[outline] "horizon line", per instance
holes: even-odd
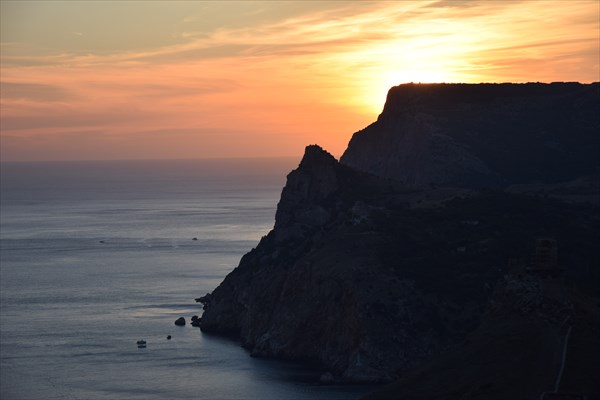
[[[36,163],[73,163],[104,162],[132,162],[155,161],[189,161],[212,160],[246,160],[269,159],[284,159],[301,158],[303,154],[297,155],[273,156],[241,156],[205,157],[200,157],[192,158],[188,157],[184,158],[143,158],[121,159],[123,158],[115,159],[82,159],[60,160],[12,160],[8,161],[0,160],[0,164],[13,164]]]

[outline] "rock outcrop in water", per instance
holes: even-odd
[[[596,239],[600,228],[598,185],[599,150],[598,84],[525,85],[403,85],[390,90],[386,107],[376,123],[355,135],[340,162],[316,145],[308,146],[299,167],[289,174],[277,210],[274,229],[254,248],[211,294],[197,299],[206,306],[199,325],[204,332],[233,335],[256,356],[315,362],[339,380],[357,382],[389,381],[407,375],[476,336],[480,326],[489,326],[490,306],[509,267],[509,259],[526,259],[537,237],[553,237],[560,243],[560,259],[568,282],[597,296],[600,277]],[[510,312],[502,317],[512,320]]]

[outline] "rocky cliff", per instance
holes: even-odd
[[[377,121],[354,135],[341,159],[341,163],[359,170],[409,183],[485,187],[503,187],[511,184],[532,183],[552,183],[568,181],[593,172],[599,165],[598,133],[600,129],[600,111],[598,105],[600,84],[556,83],[551,84],[531,83],[527,84],[405,84],[390,89],[384,109]]]
[[[372,209],[358,200],[365,194],[379,190],[379,183],[338,163],[331,155],[317,146],[308,146],[299,167],[289,174],[277,211],[274,229],[250,252],[244,256],[239,265],[205,301],[206,308],[200,324],[203,331],[239,335],[242,345],[250,349],[253,355],[317,362],[343,378],[354,381],[390,380],[398,362],[396,355],[391,356],[390,348],[407,353],[403,363],[410,363],[426,354],[432,344],[426,335],[415,340],[410,351],[403,342],[412,322],[396,332],[397,325],[385,323],[380,317],[385,311],[386,305],[378,302],[378,290],[385,290],[387,294],[402,291],[404,300],[393,306],[409,320],[408,303],[422,303],[409,294],[413,292],[412,283],[397,279],[389,280],[390,274],[380,270],[374,251],[368,249],[383,246],[381,238],[358,226]]]
[[[565,269],[565,281],[594,293],[600,285],[600,258],[595,244],[600,227],[597,175],[578,179],[598,166],[598,135],[589,131],[599,120],[587,111],[598,104],[597,85],[566,85],[564,106],[584,114],[572,131],[552,130],[558,149],[548,144],[548,136],[492,130],[494,123],[485,122],[491,131],[458,131],[459,121],[450,121],[448,109],[470,109],[459,115],[480,121],[499,118],[498,126],[509,126],[504,119],[516,112],[523,122],[522,110],[536,97],[539,107],[557,104],[553,85],[477,86],[474,92],[459,85],[392,88],[384,111],[377,122],[354,136],[341,162],[316,145],[308,146],[299,167],[289,174],[277,208],[275,226],[212,293],[199,299],[206,306],[200,324],[203,332],[233,335],[256,356],[282,358],[315,363],[341,381],[374,382],[393,380],[458,347],[476,333],[487,317],[495,289],[509,270],[510,259],[527,259],[537,237],[554,237],[560,245],[561,264]],[[518,148],[514,139],[549,152],[535,155],[521,178],[509,161],[496,158],[484,139],[486,132],[502,154]],[[553,166],[541,171],[549,153],[570,160],[565,173]],[[443,109],[452,129],[445,133],[439,109]],[[537,184],[502,190],[497,188],[515,182]],[[470,129],[481,126],[462,121]],[[503,102],[511,105],[506,110],[498,105]],[[480,190],[477,185],[497,187]],[[548,185],[565,179],[571,182]]]

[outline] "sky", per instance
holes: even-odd
[[[301,156],[306,145],[317,143],[337,157],[343,152],[352,134],[376,120],[391,86],[409,82],[527,82],[578,81],[587,83],[600,80],[600,1],[534,0],[475,1],[445,0],[395,1],[104,1],[0,0],[0,161],[151,159]]]

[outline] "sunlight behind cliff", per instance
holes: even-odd
[[[391,87],[406,83],[437,83],[452,82],[451,74],[443,71],[427,70],[417,71],[419,70],[408,70],[404,71],[390,71],[374,77],[371,84],[366,86],[364,95],[361,99],[363,107],[370,112],[377,114],[381,112],[385,103],[387,93]]]
[[[439,1],[363,2],[123,2],[2,2],[1,82],[2,130],[2,160],[230,157],[300,155],[306,143],[319,143],[339,157],[353,133],[381,112],[389,87],[408,82],[486,82],[571,81],[590,82],[598,79],[598,1],[550,2],[461,2]],[[137,12],[143,5],[146,13]]]

